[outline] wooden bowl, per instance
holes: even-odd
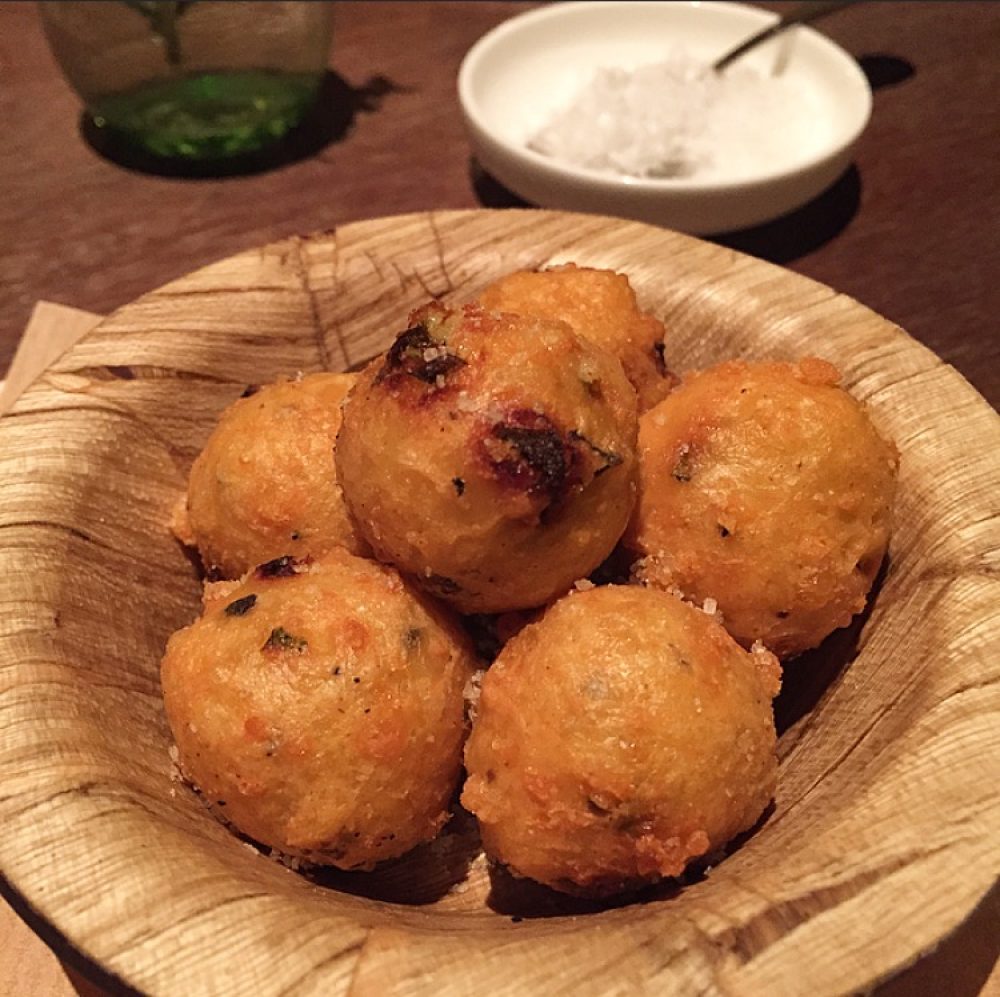
[[[110,975],[146,992],[177,994],[388,994],[704,992],[749,993],[838,993],[871,987],[933,947],[971,912],[998,876],[998,635],[997,418],[962,377],[890,323],[827,287],[723,248],[636,223],[547,212],[473,211],[412,215],[360,223],[251,250],[186,276],[116,312],[50,369],[0,424],[0,866],[13,893],[76,948]],[[710,873],[653,891],[627,906],[590,907],[487,872],[470,820],[458,818],[439,841],[373,874],[297,874],[268,859],[213,820],[190,791],[172,782],[157,666],[168,634],[193,619],[200,599],[198,573],[167,531],[168,514],[217,415],[247,385],[291,372],[353,366],[384,347],[412,307],[432,295],[464,300],[502,272],[571,260],[628,272],[644,306],[663,317],[669,331],[668,358],[683,370],[727,357],[828,356],[902,452],[896,533],[871,612],[809,656],[790,665],[779,709],[781,775],[774,811]]]

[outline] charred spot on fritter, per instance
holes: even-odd
[[[304,570],[310,562],[311,558],[298,559],[290,555],[284,555],[259,565],[255,572],[257,579],[270,579],[294,576]]]
[[[260,391],[260,385],[256,384],[249,384],[240,395],[241,398],[248,398]]]
[[[492,475],[501,484],[516,490],[547,498],[550,504],[559,502],[581,478],[581,462],[577,441],[563,433],[547,416],[529,409],[518,409],[509,413],[504,420],[493,424],[482,439],[480,447]]]
[[[403,377],[412,377],[426,384],[443,388],[446,377],[455,369],[465,366],[465,360],[450,352],[446,343],[436,340],[424,322],[419,322],[400,333],[386,354],[385,360],[375,379],[375,383],[397,380]]]
[[[553,496],[561,491],[567,474],[567,461],[561,436],[551,425],[521,426],[500,423],[493,428],[492,438],[508,445],[496,466],[499,471],[519,485],[526,485],[528,490],[543,491]]]

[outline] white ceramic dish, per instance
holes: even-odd
[[[808,89],[819,104],[826,127],[819,151],[805,152],[800,160],[783,159],[767,170],[739,181],[618,177],[562,163],[527,148],[526,141],[602,67],[633,68],[662,61],[676,48],[708,62],[777,18],[773,13],[741,4],[722,2],[598,2],[563,3],[533,10],[506,21],[477,42],[464,58],[458,77],[459,98],[473,146],[482,166],[518,195],[541,206],[634,218],[697,234],[735,230],[771,220],[806,203],[835,181],[850,164],[854,146],[870,117],[872,97],[868,82],[853,58],[816,30],[799,26],[760,46],[740,62],[764,75],[777,70],[790,82]]]

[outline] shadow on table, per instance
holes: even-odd
[[[853,164],[832,186],[802,207],[768,223],[735,232],[717,234],[710,239],[721,245],[779,264],[788,263],[816,250],[839,234],[851,221],[859,208],[862,186],[860,172]],[[873,91],[897,85],[911,78],[915,73],[914,65],[902,58],[882,53],[874,53],[860,57],[859,64]],[[472,186],[479,201],[484,207],[501,208],[533,206],[505,187],[487,172],[473,159],[470,164]]]
[[[752,228],[711,237],[711,241],[776,263],[786,263],[815,250],[833,238],[846,227],[856,213],[860,202],[861,182],[859,171],[852,165],[836,183],[804,206],[771,222]],[[483,169],[475,159],[470,165],[471,182],[477,198],[483,206],[494,208],[529,207],[534,206],[509,190]]]
[[[141,993],[93,961],[54,926],[44,919],[1,874],[0,877],[0,896],[27,925],[49,948],[58,960],[69,982],[80,997],[142,997]]]
[[[63,966],[68,982],[79,997],[131,997],[139,992],[130,989],[121,987],[113,984],[111,989],[105,989],[90,982],[87,978],[68,966]]]
[[[779,264],[790,262],[818,249],[844,229],[858,211],[862,186],[859,170],[853,164],[833,186],[800,208],[771,222],[738,232],[717,235],[711,240],[728,247]],[[905,82],[915,74],[915,67],[906,60],[886,54],[871,54],[860,57],[858,62],[872,90],[876,91]]]
[[[861,56],[858,60],[860,67],[865,75],[872,90],[874,91],[904,82],[913,76],[916,71],[912,63],[902,58],[882,53],[873,53],[868,55]]]
[[[1000,920],[1000,884],[995,884],[964,922],[931,953],[874,990],[873,997],[976,997],[987,994],[984,986],[1000,960],[1000,933],[996,930]]]
[[[82,137],[100,156],[129,170],[158,176],[188,178],[219,178],[267,172],[313,156],[327,146],[344,138],[360,113],[370,113],[378,110],[384,97],[408,89],[378,74],[356,88],[338,74],[327,70],[314,103],[302,122],[277,142],[265,149],[223,159],[198,161],[157,156],[137,147],[121,134],[109,129],[98,128],[88,114],[81,115],[80,128]]]
[[[770,222],[740,231],[712,236],[709,241],[778,264],[788,263],[816,250],[828,242],[845,229],[857,212],[860,203],[861,179],[857,167],[852,165],[831,187],[803,206]]]

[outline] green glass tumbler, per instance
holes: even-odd
[[[38,3],[49,44],[67,80],[82,98],[94,125],[128,144],[159,157],[198,161],[223,160],[266,148],[300,123],[315,99],[327,65],[332,31],[332,3],[309,0],[65,0],[43,3]]]

